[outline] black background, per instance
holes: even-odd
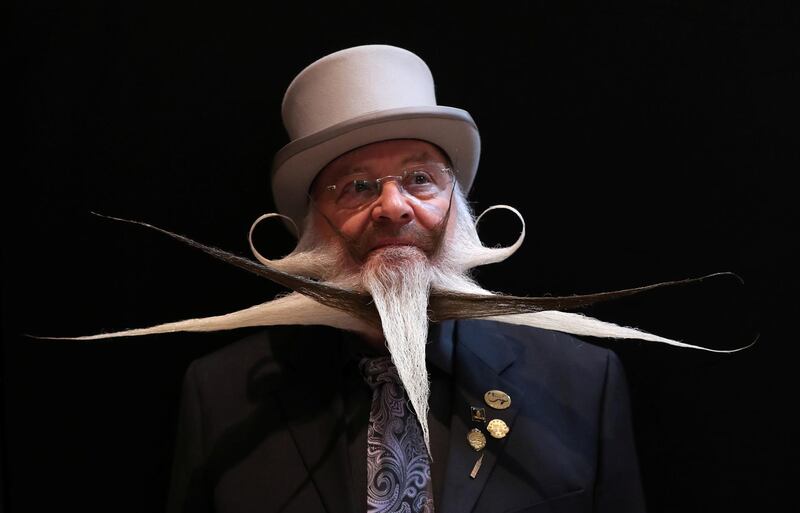
[[[287,140],[280,121],[280,101],[288,83],[304,66],[327,53],[358,44],[385,43],[405,47],[424,58],[435,74],[439,104],[469,109],[481,130],[484,153],[471,197],[478,211],[497,203],[513,204],[526,216],[528,236],[521,250],[506,262],[481,269],[477,276],[487,288],[523,295],[588,293],[725,271],[737,272],[746,285],[721,279],[606,305],[588,313],[722,350],[742,346],[760,332],[757,346],[738,354],[721,355],[634,341],[594,341],[617,350],[628,370],[644,484],[651,512],[776,510],[789,494],[792,378],[794,337],[779,319],[796,312],[793,246],[797,233],[794,185],[797,117],[788,107],[796,93],[798,52],[789,35],[798,28],[787,2],[630,1],[611,2],[508,2],[489,4],[334,3],[323,7],[294,2],[279,9],[263,3],[233,4],[77,2],[27,3],[12,8],[11,59],[6,80],[17,86],[9,104],[20,110],[4,173],[2,494],[9,512],[35,512],[67,507],[83,511],[160,511],[165,503],[181,378],[189,362],[248,332],[165,335],[87,343],[36,341],[21,334],[74,336],[223,313],[268,300],[282,289],[145,229],[96,217],[90,211],[149,222],[245,256],[247,230],[257,215],[274,210],[269,187],[270,158]],[[481,235],[491,244],[512,242],[519,227],[511,215],[498,212],[481,225]],[[290,251],[292,240],[276,222],[258,231],[258,246],[273,257]]]

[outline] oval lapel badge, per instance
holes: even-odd
[[[484,398],[486,403],[491,407],[495,409],[502,410],[507,409],[511,404],[511,400],[510,396],[506,393],[500,390],[490,390],[485,393]]]

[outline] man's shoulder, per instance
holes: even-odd
[[[616,358],[615,354],[609,349],[594,344],[574,335],[563,332],[541,328],[490,320],[476,320],[459,321],[457,330],[462,343],[475,352],[490,353],[496,351],[504,351],[512,354],[516,364],[546,369],[550,372],[561,372],[566,373],[587,372],[591,373],[604,372],[610,358]]]
[[[568,333],[495,321],[470,321],[458,322],[459,345],[473,353],[520,390],[525,391],[525,401],[545,409],[553,415],[563,411],[564,404],[576,411],[594,411],[602,396],[610,372],[617,373],[621,372],[615,353],[607,348],[596,345]]]
[[[458,330],[462,337],[466,335],[468,339],[484,337],[489,334],[493,343],[511,345],[522,351],[557,356],[577,356],[583,358],[594,358],[605,359],[609,349],[596,345],[580,337],[564,332],[501,321],[478,319],[460,320]]]
[[[319,326],[301,326],[293,325],[263,328],[237,339],[233,342],[218,349],[191,362],[189,371],[204,381],[215,381],[233,376],[245,375],[259,369],[266,371],[273,369],[279,369],[298,361],[312,353],[326,353],[333,348],[332,340],[338,336],[336,329]]]

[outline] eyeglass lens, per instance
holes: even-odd
[[[420,199],[430,199],[447,190],[452,180],[452,175],[450,169],[441,165],[423,165],[404,170],[402,175],[390,175],[376,179],[360,178],[354,179],[350,178],[344,179],[337,183],[331,188],[336,197],[336,204],[343,208],[350,208],[359,206],[372,201],[380,195],[383,185],[389,181],[396,181],[403,192]]]

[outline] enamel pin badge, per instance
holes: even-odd
[[[510,396],[506,393],[500,390],[491,390],[485,393],[484,398],[485,402],[491,407],[498,410],[503,410],[508,408],[511,404],[511,400]]]

